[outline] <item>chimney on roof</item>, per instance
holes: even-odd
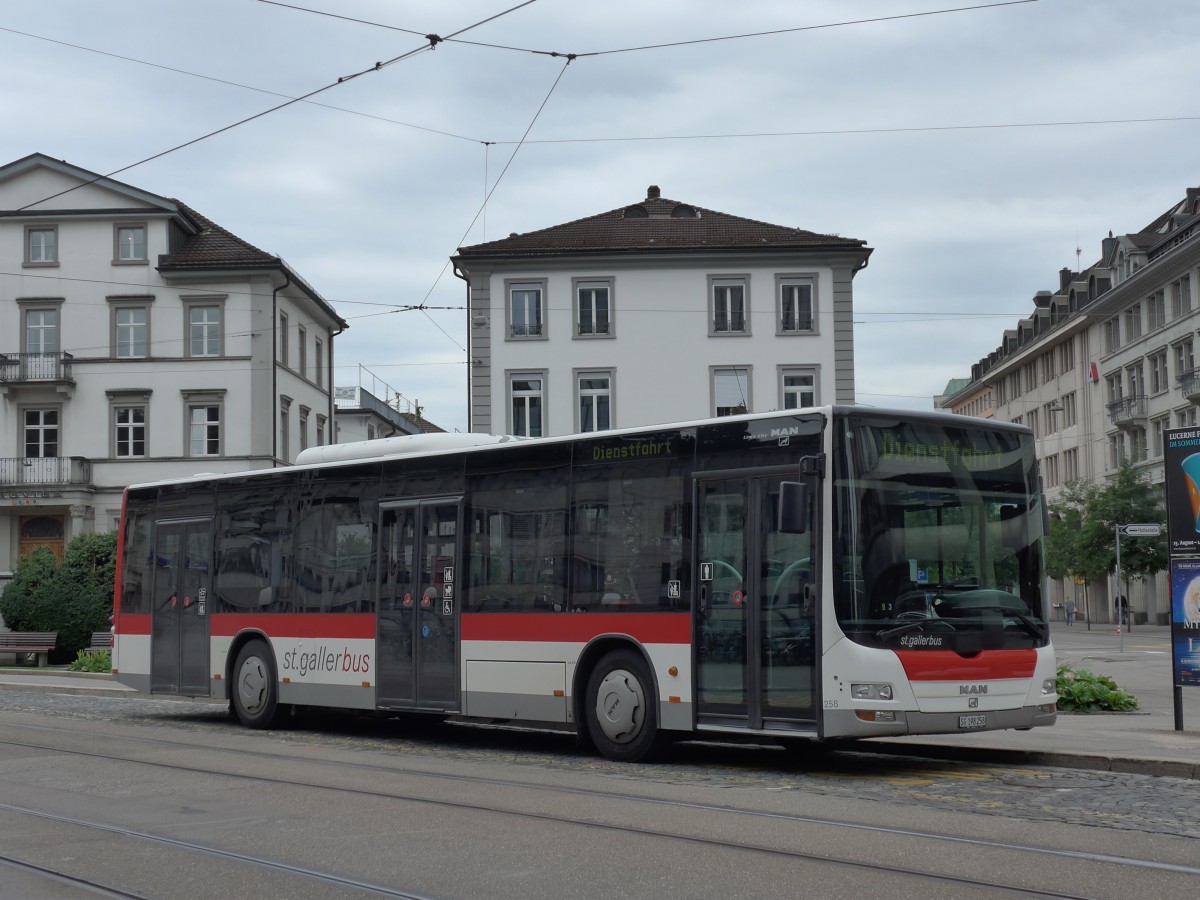
[[[658,185],[650,185],[647,190],[647,199],[658,199],[662,196]]]
[[[1065,267],[1060,270],[1060,292],[1065,292],[1073,279],[1074,274],[1071,269]]]

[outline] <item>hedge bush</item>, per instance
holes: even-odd
[[[61,566],[49,550],[40,548],[19,560],[12,579],[0,597],[0,613],[9,629],[22,631],[58,631],[57,658],[73,659],[78,651],[89,646],[92,632],[109,629],[114,589],[116,533],[80,534],[67,546]]]

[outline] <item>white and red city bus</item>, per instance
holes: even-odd
[[[248,727],[269,727],[298,705],[569,726],[610,759],[641,760],[668,738],[713,733],[821,740],[1040,726],[1056,721],[1055,665],[1043,589],[1044,512],[1030,431],[1020,426],[948,415],[834,406],[543,439],[466,435],[419,436],[312,449],[293,467],[134,486],[125,493],[118,558],[113,669],[119,682],[149,693],[221,698]]]

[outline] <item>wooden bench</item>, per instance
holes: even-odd
[[[0,653],[11,653],[18,656],[23,656],[31,661],[35,661],[38,667],[43,667],[47,665],[49,652],[55,648],[58,636],[57,632],[13,632],[0,632]]]
[[[113,646],[113,635],[111,630],[92,632],[89,648],[89,650],[100,650],[111,649]]]

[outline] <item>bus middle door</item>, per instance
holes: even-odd
[[[698,725],[755,730],[788,730],[795,723],[813,723],[816,716],[815,654],[818,643],[815,593],[818,538],[812,527],[799,534],[781,528],[779,510],[782,482],[796,480],[794,469],[790,474],[736,475],[700,479],[697,484],[697,585],[695,615],[696,690]]]
[[[209,665],[209,598],[211,591],[212,519],[197,519],[156,522],[151,649],[151,691],[206,696],[210,694]]]
[[[451,712],[459,710],[458,639],[458,582],[457,573],[460,500],[456,498],[382,503],[379,536],[380,579],[377,629],[378,703],[381,707],[421,709]]]

